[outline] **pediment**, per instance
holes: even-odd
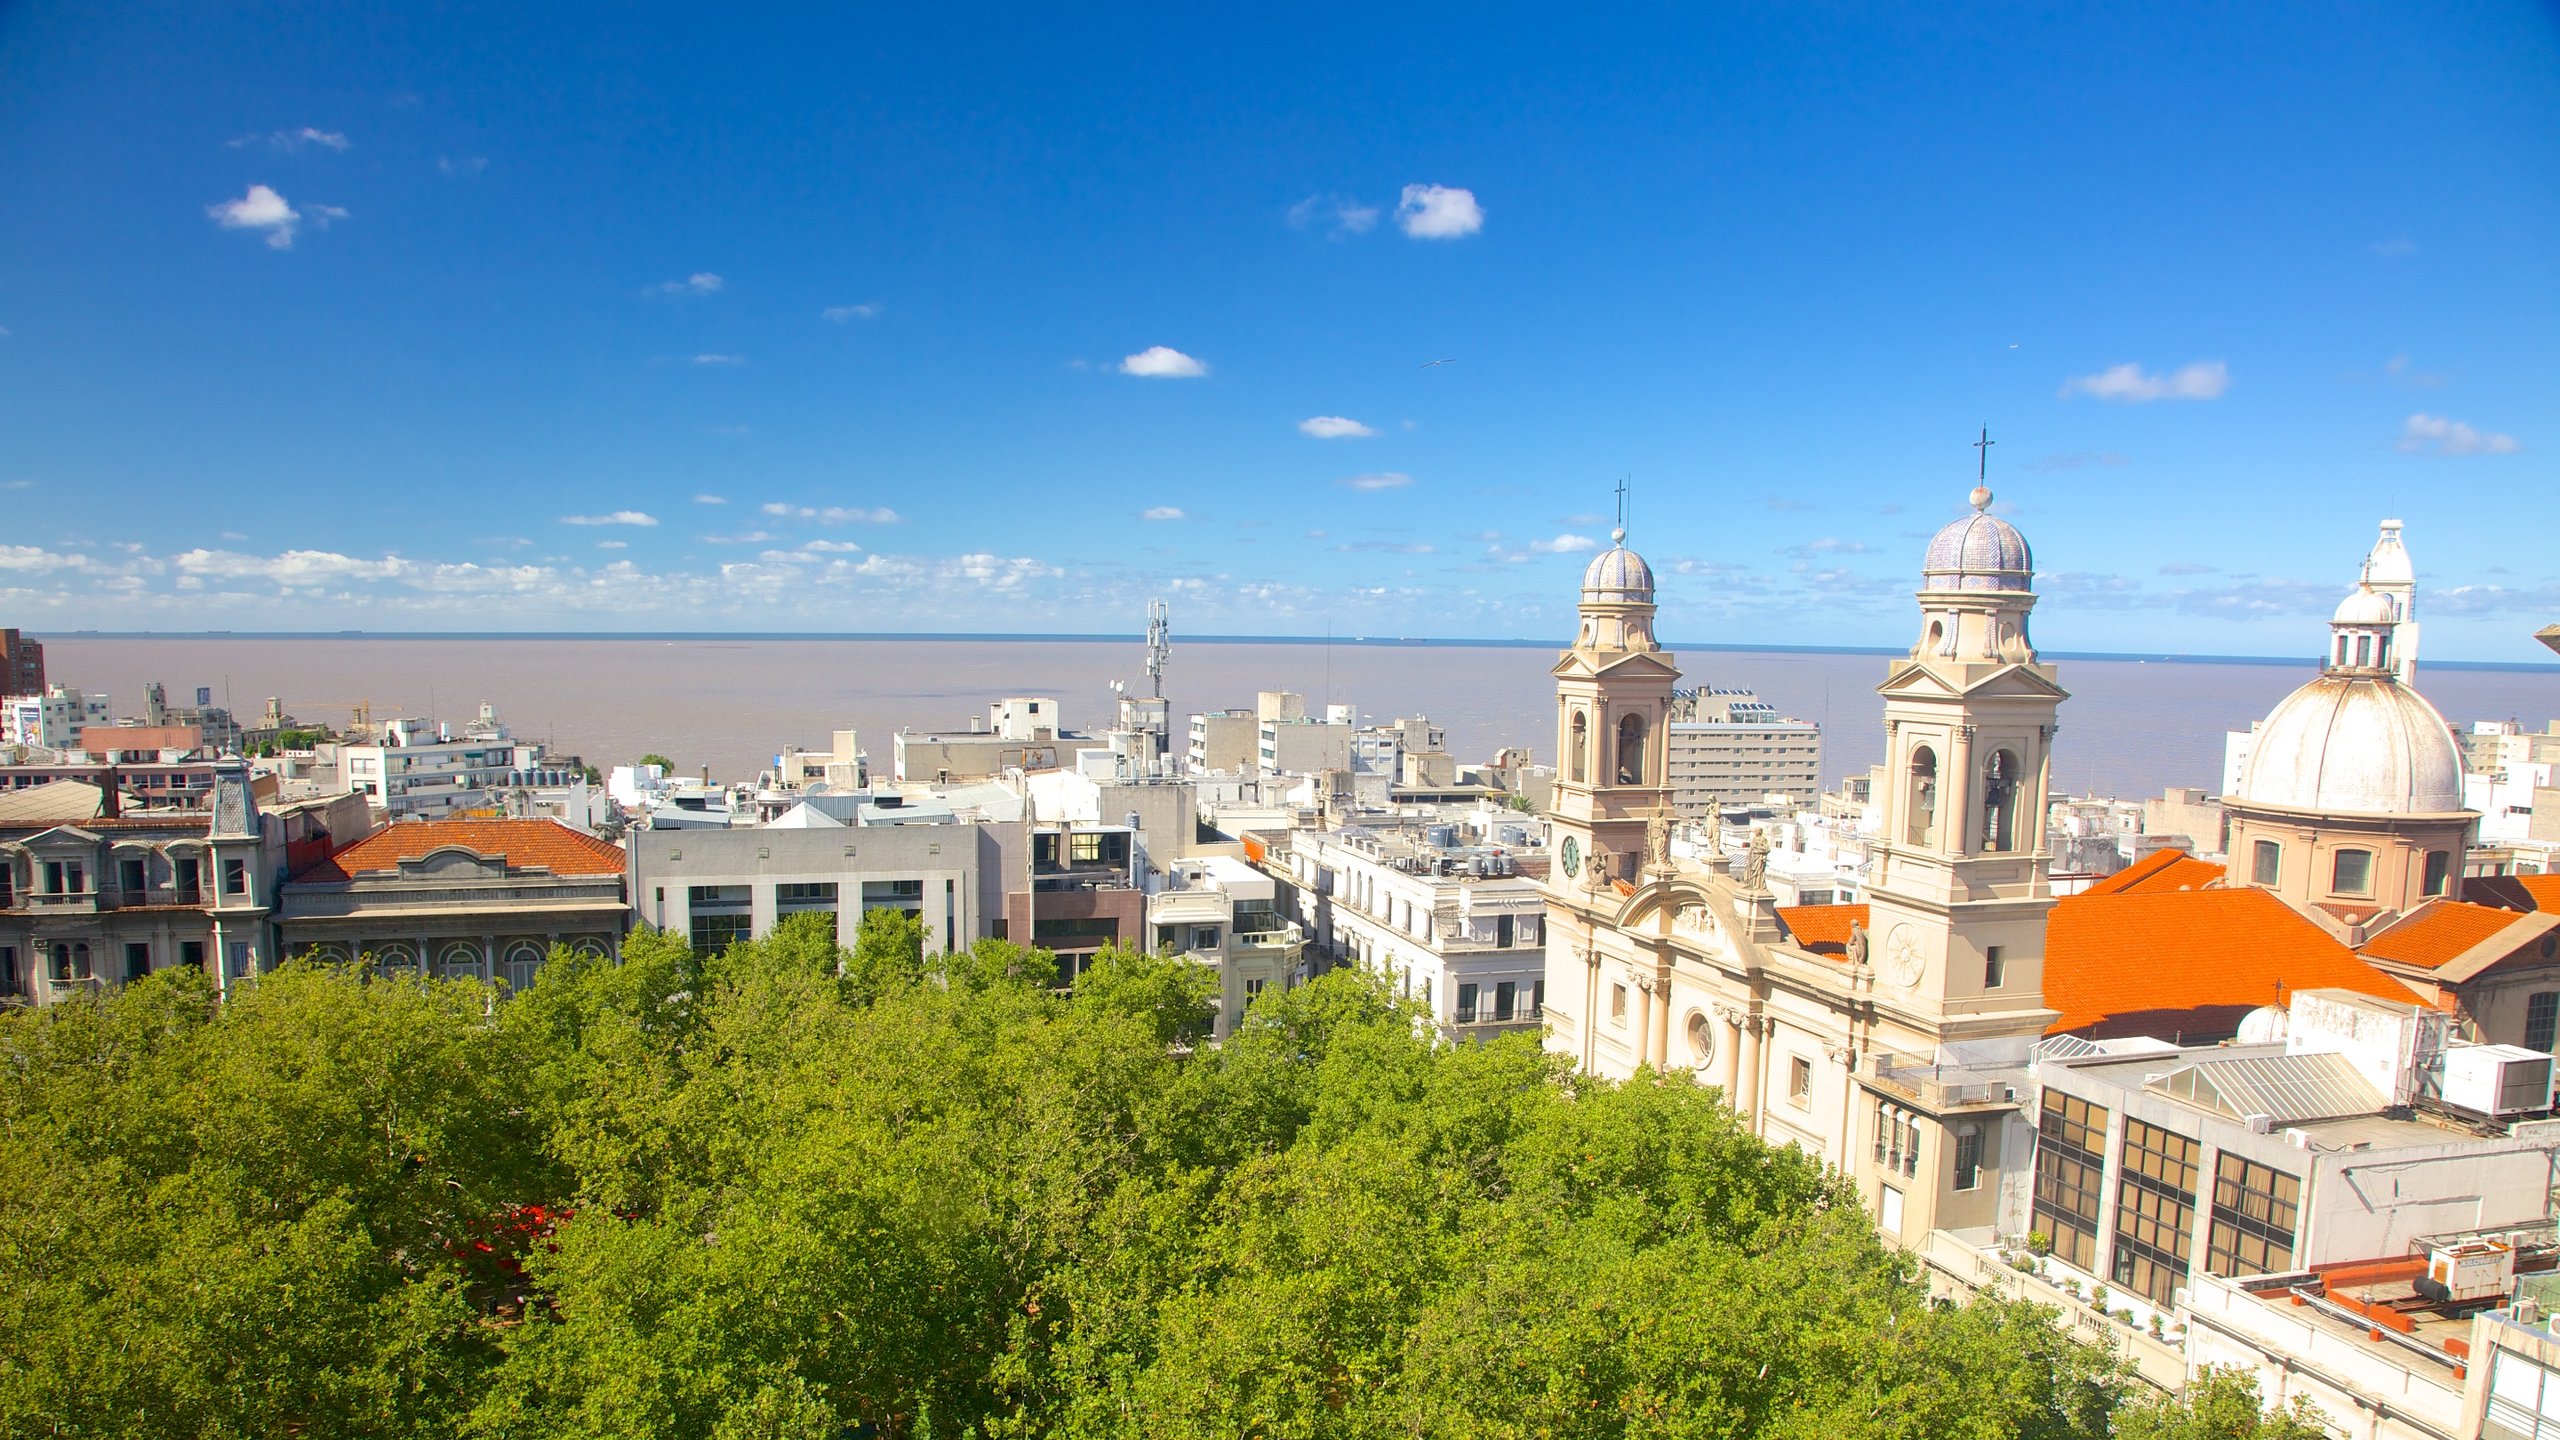
[[[31,850],[57,849],[64,850],[76,848],[93,849],[100,844],[101,838],[97,833],[72,825],[64,825],[51,828],[26,838],[22,843]]]
[[[1637,651],[1617,652],[1575,649],[1564,652],[1550,673],[1559,678],[1593,678],[1611,676],[1676,680],[1680,672],[1667,653],[1660,651]]]
[[[1907,661],[1897,666],[1878,690],[1889,697],[1954,698],[1974,699],[2025,698],[2057,701],[2068,698],[2068,692],[2027,665],[2011,663],[1986,671],[1969,683],[1959,682],[1922,661]]]

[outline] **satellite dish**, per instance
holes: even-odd
[[[2286,1038],[2288,1026],[2288,1014],[2283,1010],[2268,1005],[2252,1009],[2240,1022],[2236,1036],[2237,1041],[2244,1044],[2265,1044],[2279,1042]]]

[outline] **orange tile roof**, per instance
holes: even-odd
[[[2359,950],[2365,956],[2432,970],[2460,956],[2507,928],[2527,922],[2518,912],[2447,899],[2433,899],[2366,942]]]
[[[1864,904],[1819,905],[1774,907],[1775,916],[1798,945],[1815,953],[1844,954],[1852,927],[1869,924],[1869,907]]]
[[[295,879],[319,883],[342,883],[360,873],[396,871],[401,862],[422,858],[441,849],[455,846],[481,856],[503,856],[511,867],[544,869],[555,875],[620,875],[625,869],[625,854],[619,847],[575,830],[553,819],[542,819],[410,820],[389,824],[298,874]]]
[[[2247,1012],[2300,990],[2333,986],[2403,1003],[2416,1003],[2414,991],[2375,968],[2271,893],[2246,887],[2079,895],[2060,899],[2051,913],[2046,936],[2044,1003],[2059,1014],[2046,1033],[2076,1033],[2098,1038],[2137,1034],[2192,1041],[2230,1035]]]
[[[2184,850],[2169,848],[2156,851],[2123,870],[2096,882],[2080,893],[2088,895],[2166,892],[2202,888],[2221,881],[2225,875],[2225,867],[2198,860]]]

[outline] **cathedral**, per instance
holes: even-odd
[[[1665,718],[1679,670],[1656,643],[1653,572],[1621,532],[1585,572],[1575,642],[1556,662],[1558,770],[1552,815],[1546,996],[1550,1044],[1586,1072],[1621,1078],[1643,1068],[1692,1071],[1714,1085],[1764,1139],[1797,1145],[1850,1175],[1888,1236],[1911,1245],[1933,1229],[1995,1224],[2002,1176],[2021,1174],[2033,1132],[2016,1118],[2027,1061],[2056,1014],[2043,1005],[2044,932],[2052,903],[2043,829],[2057,706],[2067,695],[2030,640],[2033,568],[2027,540],[1975,489],[1970,511],[1934,536],[1925,553],[1913,644],[1882,683],[1888,759],[1866,905],[1781,912],[1764,882],[1765,852],[1693,862],[1671,855]]]
[[[1917,1248],[1932,1230],[2019,1229],[2033,1179],[2035,1062],[2041,1045],[2215,1043],[2301,990],[2338,991],[2447,1012],[2464,1039],[2551,1050],[2560,1025],[2560,897],[2541,877],[2465,877],[2477,816],[2463,806],[2463,757],[2448,724],[2415,688],[2415,585],[2397,521],[2386,521],[2356,586],[2335,609],[2316,672],[2257,725],[2226,807],[2228,866],[2165,849],[2064,899],[2054,895],[2045,826],[2061,682],[2031,641],[2035,573],[2029,544],[1976,487],[1967,512],[1933,536],[1922,559],[1912,642],[1881,683],[1886,758],[1878,777],[1862,904],[1779,906],[1765,882],[1766,849],[1694,859],[1673,855],[1665,725],[1680,672],[1656,641],[1654,574],[1620,532],[1584,575],[1574,644],[1555,663],[1558,768],[1552,808],[1545,987],[1548,1046],[1595,1076],[1684,1071],[1717,1088],[1755,1134],[1814,1154],[1850,1178],[1889,1239]]]

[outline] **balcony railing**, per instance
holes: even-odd
[[[2013,1079],[1974,1068],[1943,1065],[1893,1052],[1871,1052],[1861,1064],[1868,1078],[1933,1110],[1981,1106],[2016,1106],[2024,1074]]]

